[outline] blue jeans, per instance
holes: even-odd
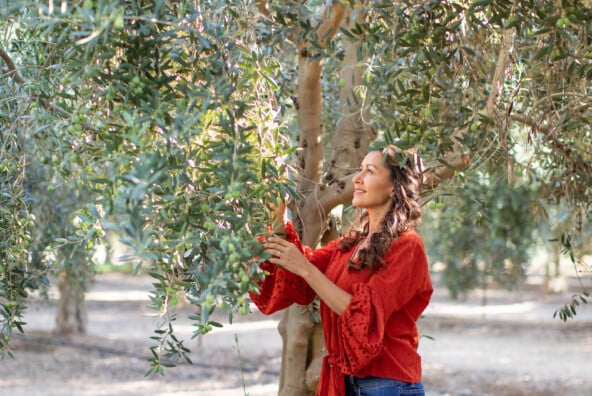
[[[407,383],[392,379],[375,377],[371,376],[360,378],[348,375],[345,374],[346,396],[401,396],[405,395],[422,396],[426,396],[422,382],[414,383]]]

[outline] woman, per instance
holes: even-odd
[[[354,185],[353,206],[362,209],[360,219],[361,230],[353,231],[317,250],[302,246],[291,224],[286,223],[286,239],[268,238],[264,247],[273,257],[261,265],[268,274],[260,284],[260,293],[250,296],[263,313],[269,314],[287,307],[293,303],[308,305],[317,294],[321,300],[320,311],[327,354],[324,358],[317,396],[390,395],[424,395],[421,379],[421,361],[417,351],[419,337],[416,322],[428,304],[433,290],[423,243],[415,229],[420,220],[419,190],[421,174],[416,156],[410,153],[402,153],[394,147],[369,152],[362,162],[360,170],[353,180]]]

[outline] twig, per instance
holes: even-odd
[[[3,73],[14,79],[15,82],[20,85],[26,85],[27,81],[19,74],[17,69],[14,63],[6,51],[0,46],[0,56],[6,65],[9,70]],[[60,106],[50,102],[46,99],[41,98],[31,97],[31,99],[38,99],[45,108],[63,117],[68,118],[72,117],[73,114]],[[84,126],[88,129],[95,132],[97,131],[96,127],[88,123],[84,123]]]
[[[8,71],[4,73],[15,80],[20,86],[26,83],[25,79],[19,74],[14,63],[10,57],[1,46],[0,48],[0,56],[3,60],[8,68]]]

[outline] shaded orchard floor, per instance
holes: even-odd
[[[149,278],[116,274],[100,275],[88,296],[89,330],[87,335],[68,338],[55,338],[51,334],[54,324],[55,306],[43,304],[32,306],[26,313],[26,335],[16,337],[14,345],[15,359],[0,361],[0,396],[139,395],[262,396],[276,395],[280,363],[281,341],[276,328],[280,315],[266,317],[256,312],[244,317],[236,317],[234,323],[197,340],[190,340],[191,326],[179,313],[178,333],[187,339],[193,365],[183,364],[165,372],[164,376],[145,376],[155,321],[146,305],[151,282]],[[592,376],[590,372],[590,357],[592,353],[592,305],[580,306],[576,319],[567,323],[551,318],[558,305],[566,302],[572,294],[544,296],[532,289],[513,295],[496,291],[488,292],[488,305],[482,308],[479,294],[474,294],[462,303],[449,300],[444,290],[437,290],[430,308],[420,323],[421,333],[429,337],[422,338],[420,349],[423,358],[424,380],[428,395],[581,395],[592,394]],[[185,307],[183,313],[190,313],[190,307]]]

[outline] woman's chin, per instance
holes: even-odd
[[[363,208],[363,204],[358,200],[357,200],[354,198],[351,203],[352,205],[353,206],[359,209]]]

